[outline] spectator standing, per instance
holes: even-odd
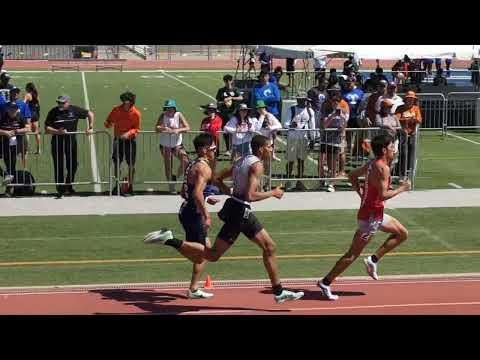
[[[350,116],[350,109],[348,103],[343,99],[339,85],[335,85],[327,90],[327,99],[323,104],[321,111],[323,119],[321,123],[325,129],[325,124],[328,124],[329,119],[325,119],[334,112],[336,116],[340,116],[348,120]],[[341,127],[341,145],[339,149],[338,159],[339,163],[338,171],[341,176],[345,175],[346,156],[345,149],[346,146],[345,141],[346,136],[345,131],[346,124]],[[319,173],[320,177],[325,177],[325,170],[324,166],[328,149],[325,147],[321,148],[319,163]],[[321,135],[320,143],[327,144],[332,143],[330,138],[335,135],[335,132],[326,132]],[[331,126],[338,125],[339,118],[337,122],[333,122]],[[332,167],[328,169],[332,174]],[[330,188],[328,191],[335,190]],[[337,171],[335,171],[336,176]]]
[[[374,126],[382,129],[391,136],[394,140],[395,153],[395,157],[392,162],[391,172],[393,173],[396,164],[398,164],[399,143],[400,139],[400,123],[397,116],[395,114],[395,110],[393,110],[396,104],[393,99],[383,98],[380,104],[380,108],[379,112],[376,116]]]
[[[314,67],[315,77],[316,79],[321,78],[325,78],[326,74],[326,57],[324,56],[315,56],[314,59]]]
[[[376,92],[370,95],[368,99],[366,110],[367,117],[368,127],[372,126],[372,125],[375,121],[376,116],[378,112],[376,105],[379,98],[386,95],[387,94],[386,89],[387,91],[387,81],[383,80],[380,80],[377,85]]]
[[[214,141],[215,146],[217,147],[216,152],[216,156],[220,155],[219,154],[219,143],[220,133],[222,129],[222,119],[218,111],[217,104],[215,103],[210,103],[205,106],[201,106],[205,109],[204,114],[207,116],[201,121],[200,130],[209,133],[212,137]],[[212,169],[215,170],[216,160],[215,158],[212,164]]]
[[[364,94],[363,90],[358,88],[355,83],[356,79],[352,77],[346,80],[345,88],[342,95],[343,98],[347,103],[349,107],[349,116],[347,126],[349,128],[359,128],[360,126],[357,120],[359,114],[358,112],[359,106],[363,98]],[[352,142],[354,145],[353,154],[355,157],[358,153],[360,144],[360,136],[351,131],[346,133],[347,147],[347,152],[350,153],[352,149]],[[344,169],[342,169],[340,174],[344,175]],[[345,162],[344,158],[341,162]]]
[[[220,115],[222,119],[222,131],[226,124],[235,113],[237,109],[240,102],[243,101],[243,97],[239,90],[233,85],[233,78],[231,74],[226,74],[223,79],[225,86],[217,90],[216,99],[218,103]],[[231,150],[230,137],[227,133],[223,135],[226,147],[226,155],[231,157],[230,148]],[[219,152],[220,148],[217,148],[218,153]]]
[[[6,72],[2,72],[0,75],[0,94],[4,97],[7,102],[10,101],[10,90],[14,87],[10,82],[11,78],[9,74]]]
[[[251,71],[253,70],[255,76],[256,76],[255,59],[255,52],[252,48],[249,52],[249,57],[247,61],[248,63],[247,77],[250,78]]]
[[[433,80],[433,85],[436,86],[447,86],[447,80],[444,76],[443,78],[443,69],[440,68],[437,72],[437,73]]]
[[[271,60],[273,58],[264,51],[259,55],[259,57],[261,68],[260,67],[261,72],[263,72],[270,73],[271,69]]]
[[[469,70],[471,73],[471,80],[470,80],[473,85],[475,90],[479,90],[478,89],[480,86],[480,61],[479,59],[475,59],[471,64],[469,68]]]
[[[308,155],[309,147],[309,141],[313,141],[315,138],[315,132],[310,130],[315,130],[315,115],[313,110],[309,105],[310,99],[306,96],[299,96],[297,99],[297,105],[291,108],[291,115],[289,121],[287,121],[285,125],[289,130],[287,134],[287,178],[292,178],[294,162],[297,161],[297,174],[298,178],[304,178],[304,162]],[[298,180],[296,184],[296,190],[305,190],[305,186],[301,180]],[[286,186],[288,190],[291,186],[291,182],[287,182]]]
[[[16,161],[17,155],[23,147],[24,136],[30,129],[30,124],[24,118],[19,110],[18,105],[14,102],[8,102],[5,107],[5,111],[0,116],[0,159],[2,156],[6,167],[6,170],[3,175],[5,185],[13,181],[16,170]]]
[[[259,76],[259,83],[254,86],[252,93],[252,104],[255,105],[257,100],[263,100],[267,107],[267,111],[277,117],[280,115],[279,109],[279,105],[281,100],[280,93],[278,87],[274,84],[269,82],[269,73],[265,72],[261,72]]]
[[[2,70],[4,63],[4,59],[5,55],[4,54],[3,47],[4,46],[0,45],[0,71]]]
[[[289,81],[288,83],[288,87],[292,87],[294,86],[295,74],[295,65],[296,59],[291,58],[287,58],[286,61],[286,70]]]
[[[344,143],[343,139],[348,120],[349,114],[347,110],[349,108],[344,104],[340,105],[341,102],[333,101],[326,111],[332,111],[322,119],[322,129],[330,129],[334,131],[326,131],[323,136],[321,136],[320,144],[319,175],[322,178],[328,177],[332,178],[336,178],[338,174],[337,170],[340,159],[340,155]],[[327,192],[335,192],[334,184],[335,184],[334,180],[325,181],[324,185],[327,185]],[[328,175],[325,171],[325,162],[328,169]]]
[[[330,71],[328,83],[327,87],[330,88],[331,88],[339,82],[338,76],[335,68],[331,68]]]
[[[135,171],[136,153],[136,138],[140,130],[141,124],[141,113],[135,105],[136,99],[136,95],[129,91],[120,95],[121,104],[113,108],[106,120],[104,124],[105,128],[114,127],[114,134],[112,158],[114,166],[114,176],[120,181],[120,169],[121,163],[125,160],[128,166],[128,187],[127,194],[134,195],[133,187]],[[115,186],[112,193],[117,194],[118,186]]]
[[[247,104],[240,104],[236,113],[224,127],[224,131],[228,133],[231,137],[232,149],[232,160],[234,161],[243,156],[250,154],[252,152],[250,144],[254,132],[257,132],[258,128],[258,119],[250,115],[251,108],[248,107]]]
[[[327,96],[326,91],[328,82],[325,78],[321,77],[317,77],[317,85],[308,90],[307,95],[310,100],[311,107],[314,111],[315,115],[315,125],[317,129],[320,128],[321,118],[322,118],[321,109],[324,102]]]
[[[78,168],[77,153],[77,146],[76,133],[79,119],[88,119],[88,126],[86,131],[87,137],[93,133],[94,115],[91,111],[70,104],[71,98],[67,95],[61,95],[56,99],[57,105],[48,112],[45,122],[45,132],[52,135],[51,144],[51,148],[54,167],[54,175],[57,185],[58,197],[75,193],[72,185],[75,181],[75,175]],[[65,170],[64,164],[66,165],[67,177],[64,176]]]
[[[452,63],[452,59],[451,58],[447,58],[445,59],[446,71],[446,77],[450,77],[451,75],[451,73],[450,68]]]
[[[164,161],[165,174],[168,181],[177,181],[177,176],[179,177],[183,174],[188,164],[189,160],[182,141],[182,133],[190,131],[190,127],[184,115],[177,110],[176,100],[170,99],[165,101],[163,109],[163,113],[160,114],[155,128],[160,134],[160,151]],[[176,156],[180,162],[176,175],[172,175],[172,170],[173,156]],[[170,193],[176,194],[175,185],[176,184],[170,183],[169,188]]]
[[[40,113],[40,99],[38,91],[34,83],[30,82],[26,84],[25,91],[26,91],[24,101],[27,105],[30,110],[31,116],[31,131],[35,133],[36,149],[37,149],[35,153],[37,155],[41,154],[40,139],[39,129]]]
[[[404,100],[405,104],[397,108],[396,115],[398,117],[403,130],[401,133],[402,135],[400,141],[400,175],[407,178],[407,172],[412,170],[415,160],[414,156],[416,129],[422,122],[422,117],[420,109],[417,103],[418,99],[414,91],[408,91],[405,96]]]
[[[266,106],[263,100],[258,100],[256,104],[257,116],[258,121],[257,126],[257,131],[262,135],[272,141],[272,157],[267,159],[264,163],[265,168],[266,172],[267,181],[264,186],[264,191],[269,191],[270,189],[268,185],[270,181],[271,165],[271,160],[280,161],[282,160],[275,156],[275,135],[276,131],[282,128],[280,121],[273,115],[266,110]]]
[[[269,81],[270,82],[276,85],[279,89],[280,90],[285,90],[286,88],[286,86],[280,83],[280,79],[282,78],[283,74],[283,70],[281,66],[277,66],[274,70],[274,72],[270,74]]]
[[[396,83],[392,81],[393,82],[389,82],[387,87],[386,94],[379,97],[378,98],[375,105],[375,110],[376,114],[380,114],[381,105],[382,101],[386,100],[387,99],[391,100],[391,101],[393,105],[388,108],[391,110],[392,114],[394,114],[396,110],[399,106],[404,104],[404,102],[402,98],[398,95],[397,94],[397,85]]]

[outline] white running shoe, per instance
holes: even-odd
[[[329,184],[327,187],[327,192],[335,192],[335,189],[333,185]]]
[[[173,235],[172,231],[165,229],[161,229],[161,230],[153,232],[150,233],[145,236],[144,241],[145,244],[151,244],[158,243],[165,244],[166,241],[169,240],[173,239]]]
[[[6,175],[3,180],[2,185],[7,185],[11,183],[14,180],[14,176],[12,175]]]
[[[366,270],[369,276],[373,278],[374,280],[378,280],[379,279],[377,273],[377,264],[372,261],[371,256],[366,257],[368,258],[364,258],[364,262],[366,267]]]
[[[231,152],[230,151],[226,151],[224,154],[225,156],[230,157],[231,157]]]
[[[286,301],[297,300],[303,297],[305,293],[301,292],[295,292],[283,289],[282,293],[279,295],[274,296],[276,303],[280,304]]]
[[[214,294],[205,292],[199,289],[198,289],[194,292],[193,292],[189,289],[188,288],[187,297],[190,299],[205,299],[210,298],[214,296]]]
[[[276,161],[281,162],[282,160],[275,155],[272,156],[272,157],[274,161]]]
[[[338,300],[339,296],[332,293],[331,290],[330,286],[325,285],[322,281],[318,281],[317,284],[323,294],[328,300],[332,300],[333,301]]]

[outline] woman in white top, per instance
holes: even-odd
[[[394,138],[395,154],[398,155],[399,145],[399,129],[401,125],[398,118],[395,114],[392,114],[392,108],[395,107],[395,102],[391,99],[385,99],[381,101],[380,112],[376,116],[374,126],[379,127],[385,130],[388,134]],[[398,157],[397,155],[391,164],[396,164],[398,161]],[[394,168],[392,165],[392,172]]]
[[[177,181],[177,177],[172,175],[172,156],[174,155],[180,160],[180,165],[177,171],[177,176],[181,176],[184,172],[189,162],[187,154],[182,143],[182,136],[181,134],[190,130],[190,126],[182,113],[177,110],[176,100],[167,100],[164,105],[163,109],[164,111],[158,118],[156,126],[156,131],[160,133],[160,151],[164,159],[165,173],[168,181]],[[174,184],[169,184],[169,189],[171,193],[176,193]]]
[[[272,142],[273,150],[272,154],[272,158],[277,161],[282,161],[275,156],[275,145],[274,143],[276,131],[282,128],[280,121],[272,114],[267,111],[265,102],[262,100],[258,100],[256,103],[256,107],[258,114],[258,129],[259,133],[273,141]]]
[[[251,109],[245,104],[240,104],[235,116],[232,117],[224,127],[224,132],[231,134],[232,154],[232,160],[235,160],[240,157],[251,153],[250,143],[254,132],[258,132],[258,121],[255,117],[251,117],[249,113]]]

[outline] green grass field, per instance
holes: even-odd
[[[112,107],[119,103],[119,94],[128,88],[137,94],[137,106],[142,112],[142,131],[152,131],[166,98],[176,98],[180,110],[185,114],[193,130],[198,130],[203,114],[199,106],[212,100],[222,83],[223,72],[180,72],[176,73],[148,72],[85,72],[85,87],[90,107],[96,117],[95,126],[96,130],[104,130],[103,123]],[[443,188],[452,188],[452,183],[465,188],[480,187],[480,158],[478,154],[479,144],[465,141],[469,139],[480,144],[480,133],[454,132],[465,139],[456,138],[451,136],[443,137],[437,132],[424,131],[421,137],[416,189]],[[13,73],[13,83],[22,88],[27,81],[34,81],[39,88],[42,104],[42,124],[48,110],[55,105],[56,96],[63,93],[69,94],[74,104],[85,106],[85,94],[83,89],[82,74],[78,72],[42,72],[24,73]],[[165,181],[163,162],[159,153],[157,134],[142,134],[138,141],[138,147],[136,180],[140,182]],[[38,182],[52,182],[53,178],[49,142],[46,136],[44,145],[46,150],[41,156],[30,155],[27,166],[32,172]],[[105,133],[96,135],[96,156],[101,180],[108,182],[110,163],[110,139]],[[92,182],[92,174],[89,142],[81,135],[79,141],[80,166],[77,175],[77,182]],[[139,191],[149,188],[160,191],[166,190],[166,185],[154,184],[142,184],[135,187]],[[306,160],[306,176],[317,174],[317,165],[312,161]],[[189,151],[193,151],[192,141],[194,134],[184,135],[184,143]],[[285,162],[275,163],[273,172],[281,174],[285,173]],[[79,191],[93,191],[93,185],[76,186]],[[220,168],[229,164],[228,158],[222,157],[219,163]],[[54,188],[50,186],[37,189],[53,192]],[[85,129],[85,123],[81,123],[79,129]],[[319,184],[310,183],[313,189]],[[277,144],[280,151],[283,144]],[[106,191],[107,187],[103,186],[101,191]],[[318,155],[311,155],[316,160]],[[179,164],[175,161],[174,168]]]
[[[0,218],[2,237],[0,244],[0,286],[13,286],[170,281],[185,281],[189,279],[191,264],[171,248],[157,245],[144,245],[142,241],[144,234],[164,226],[172,228],[179,237],[184,237],[176,214],[170,215],[30,217]],[[480,208],[441,208],[437,209],[404,209],[387,211],[405,224],[411,234],[409,240],[381,262],[380,274],[418,274],[480,272],[480,240],[477,235],[480,231],[479,218]],[[356,224],[355,218],[356,210],[340,211],[314,211],[262,212],[256,213],[277,243],[282,277],[314,277],[323,275],[349,246]],[[266,278],[259,249],[242,235],[221,261],[208,265],[208,273],[215,279],[243,279]],[[344,275],[365,275],[362,264],[359,260]],[[387,236],[379,234],[367,248],[366,252],[373,251]],[[214,239],[221,222],[215,217],[210,235]]]

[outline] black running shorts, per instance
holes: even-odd
[[[263,229],[263,227],[251,210],[250,206],[241,203],[229,197],[226,201],[222,209],[218,214],[219,217],[224,223],[217,237],[231,244],[233,244],[241,232],[248,238],[251,239]]]

